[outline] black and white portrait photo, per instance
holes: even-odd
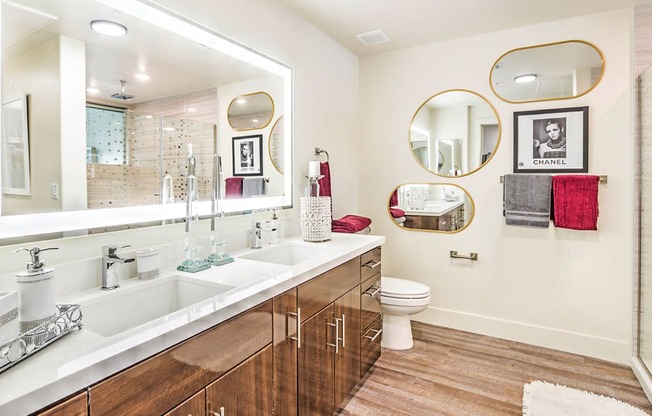
[[[249,176],[262,175],[263,170],[262,161],[262,135],[250,135],[252,136],[233,137],[233,146],[232,150],[233,160],[233,176]]]
[[[575,108],[514,112],[514,173],[588,173],[588,106]]]

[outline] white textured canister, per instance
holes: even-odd
[[[57,314],[54,292],[54,268],[48,268],[40,271],[17,273],[18,293],[18,315],[20,323],[20,328],[22,333],[26,332],[40,325]]]

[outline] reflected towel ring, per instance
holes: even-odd
[[[329,156],[328,152],[324,150],[319,148],[315,148],[315,155],[317,156],[321,156],[321,154],[325,154],[326,156],[326,160],[325,162],[329,163]]]

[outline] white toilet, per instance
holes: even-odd
[[[426,309],[430,303],[430,288],[423,284],[408,280],[383,276],[381,279],[381,293],[380,298],[381,310],[383,314],[383,322],[382,347],[397,350],[404,350],[412,348],[413,342],[410,319],[410,316]]]

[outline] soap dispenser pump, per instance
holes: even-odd
[[[56,250],[59,248],[54,247],[42,249],[35,247],[30,249],[26,248],[21,248],[12,252],[26,251],[30,253],[31,261],[27,263],[27,269],[25,272],[17,273],[18,293],[18,302],[19,306],[18,311],[21,334],[39,326],[49,319],[56,315],[57,310],[54,293],[54,268],[45,268],[44,263],[40,261],[40,256],[41,252],[49,250]]]

